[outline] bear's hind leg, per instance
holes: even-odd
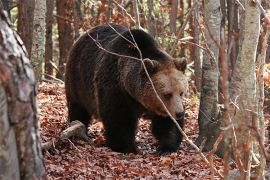
[[[159,143],[159,147],[158,149],[159,153],[164,154],[162,153],[174,152],[177,150],[181,142],[183,137],[181,133],[179,131],[176,126],[173,122],[169,117],[166,118],[158,116],[154,116],[156,117],[152,118],[152,132],[153,134],[157,139]],[[184,119],[180,119],[182,120],[176,120],[182,129],[184,125]]]
[[[81,122],[87,127],[90,119],[90,115],[89,114],[84,108],[79,105],[75,103],[69,102],[68,105],[68,116],[69,122],[76,121],[74,120],[79,120]]]
[[[135,140],[135,136],[137,124],[137,119],[132,117],[128,115],[126,111],[117,111],[112,114],[107,112],[101,117],[103,121],[105,130],[105,133],[107,146],[109,146],[113,151],[125,153],[132,152],[136,152]]]

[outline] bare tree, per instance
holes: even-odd
[[[141,26],[140,21],[140,17],[138,4],[138,0],[132,0],[133,5],[133,9],[136,22],[136,28],[140,28]]]
[[[0,108],[0,159],[0,179],[6,180],[13,179],[38,179],[45,175],[45,169],[43,163],[43,159],[40,147],[40,138],[38,134],[38,120],[36,100],[36,84],[33,71],[28,59],[20,38],[11,28],[6,17],[2,10],[0,10],[0,29],[1,33],[0,38],[0,100],[1,103]]]
[[[170,29],[172,34],[176,34],[176,22],[177,16],[178,4],[178,0],[172,0],[171,5],[170,21]]]
[[[18,3],[18,31],[23,41],[28,53],[28,54],[30,58],[32,47],[32,43],[33,25],[34,14],[35,4],[35,0],[26,0],[28,1],[23,0],[19,0]]]
[[[235,138],[232,139],[232,143],[235,144],[233,150],[234,156],[236,160],[237,166],[240,171],[241,179],[250,179],[253,145],[253,141],[254,141],[252,129],[249,127],[254,127],[252,122],[256,121],[257,108],[256,91],[256,85],[255,66],[257,47],[260,30],[260,13],[259,9],[256,5],[249,2],[249,0],[241,0],[240,2],[244,5],[245,11],[241,12],[240,22],[241,22],[240,42],[241,46],[240,49],[232,76],[231,81],[230,92],[231,100],[233,104],[230,115],[235,128],[234,127]],[[259,179],[263,179],[263,177],[256,177]]]
[[[62,79],[63,79],[63,75],[65,70],[65,65],[68,52],[73,43],[73,39],[72,23],[71,25],[72,19],[72,0],[56,0],[57,14],[58,33],[59,35],[59,49],[60,53],[59,64],[59,71],[56,76],[57,78]]]
[[[148,25],[148,29],[150,34],[154,37],[156,36],[156,25],[155,18],[153,14],[154,13],[154,9],[153,0],[147,0],[148,12],[148,19],[147,17]]]
[[[201,86],[201,80],[202,68],[200,54],[200,48],[196,46],[194,48],[194,67],[195,81],[195,85],[198,92],[200,92]],[[200,31],[199,16],[199,1],[197,0],[195,0],[193,1],[194,5],[193,18],[194,26],[193,24],[194,29],[193,34],[194,39],[194,43],[198,44],[200,43],[199,36]]]
[[[52,36],[53,16],[53,12],[55,5],[55,1],[53,0],[46,0],[47,11],[46,12],[46,35],[45,52],[45,74],[50,76],[53,75],[53,67],[51,63],[53,60],[53,45]],[[46,75],[45,77],[47,78]]]
[[[205,17],[204,17],[206,29],[205,37],[206,45],[212,54],[212,58],[210,58],[208,53],[204,52],[203,54],[202,73],[202,77],[201,96],[199,114],[198,120],[199,126],[199,135],[196,140],[196,144],[200,146],[203,142],[203,150],[210,151],[218,136],[220,131],[220,122],[218,118],[218,64],[220,38],[221,12],[220,11],[220,2],[215,0],[204,0],[205,13]]]
[[[35,74],[37,80],[40,80],[42,76],[42,63],[44,62],[45,44],[45,37],[46,17],[45,19],[46,11],[46,0],[38,0],[40,1],[36,1],[34,14],[33,31],[32,49],[31,52],[31,62],[33,66]]]

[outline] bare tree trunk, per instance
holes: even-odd
[[[234,70],[237,57],[239,49],[239,36],[240,32],[239,27],[239,18],[238,7],[235,3],[237,2],[233,1],[227,1],[227,10],[228,28],[228,57],[230,57],[228,62],[229,64],[229,76],[230,78]]]
[[[201,52],[199,47],[195,46],[194,49],[194,67],[195,81],[195,85],[198,92],[202,91],[201,90],[201,81],[202,69],[202,65],[200,56],[200,52]],[[194,9],[193,14],[193,18],[194,26],[193,24],[194,32],[193,36],[194,38],[194,43],[199,44],[200,44],[199,36],[200,32],[199,27],[200,29],[199,18],[199,2],[198,0],[194,0],[193,3]]]
[[[219,52],[220,36],[221,14],[220,9],[220,5],[219,1],[213,0],[205,0],[204,3],[205,11],[206,35],[205,33],[207,45],[211,51],[215,59],[210,59],[207,53],[203,52],[202,75],[202,79],[201,96],[199,114],[198,120],[199,126],[199,135],[196,140],[196,144],[200,145],[204,142],[203,151],[210,151],[218,136],[220,132],[220,121],[218,118],[218,71],[218,62]]]
[[[249,0],[242,0],[241,2],[245,7],[245,11],[242,13],[240,21],[241,23],[241,28],[240,37],[241,45],[240,49],[235,66],[235,69],[232,75],[231,84],[230,88],[231,100],[238,107],[234,107],[231,110],[231,115],[235,129],[236,138],[236,142],[232,142],[236,144],[236,146],[233,150],[236,162],[243,162],[241,163],[237,163],[239,170],[240,168],[241,179],[250,179],[251,158],[252,152],[253,136],[251,130],[253,118],[257,111],[256,90],[255,64],[257,47],[260,29],[260,12],[256,5],[249,2]]]
[[[178,0],[172,0],[171,6],[170,21],[170,29],[172,34],[176,34],[176,22],[177,16],[178,4]]]
[[[23,0],[19,0],[18,3],[18,8],[19,6],[18,13],[18,31],[20,35],[28,53],[29,57],[31,56],[32,44],[33,25],[34,14],[35,4],[35,0],[26,0],[28,1]]]
[[[74,32],[75,36],[74,39],[76,39],[80,36],[79,29],[79,23],[81,19],[80,18],[80,6],[81,6],[80,2],[77,1],[79,0],[73,0],[73,10],[74,26]]]
[[[107,12],[106,23],[110,23],[111,16],[112,10],[112,0],[108,0],[108,7]]]
[[[134,13],[136,22],[136,28],[140,29],[139,28],[141,27],[140,22],[140,17],[139,12],[138,1],[136,0],[132,0]]]
[[[148,29],[150,34],[154,37],[155,37],[157,32],[156,31],[156,22],[153,12],[154,14],[154,11],[153,0],[147,0],[148,12],[148,19],[147,17],[148,23]]]
[[[265,71],[264,67],[266,55],[266,51],[268,46],[267,41],[269,38],[269,33],[267,29],[264,29],[260,36],[261,41],[260,42],[261,44],[260,49],[257,50],[257,52],[261,52],[260,53],[257,59],[257,66],[259,70],[258,69],[257,76],[257,84],[256,89],[257,87],[257,93],[256,97],[258,105],[258,106],[257,113],[258,111],[257,119],[257,123],[253,124],[257,130],[261,139],[260,140],[263,145],[265,144],[265,128],[264,109],[264,97],[265,99],[264,90],[264,71]],[[256,169],[256,173],[258,176],[256,177],[264,177],[265,175],[265,171],[266,159],[262,148],[263,147],[259,148],[260,146],[260,142],[254,144],[258,147],[254,149],[260,152],[258,152],[260,160],[260,164]]]
[[[0,40],[1,38],[0,47],[0,113],[0,175],[0,179],[4,180],[31,179],[38,179],[45,175],[45,169],[43,163],[43,159],[40,147],[40,138],[38,134],[38,120],[36,100],[36,84],[33,71],[26,55],[25,49],[21,43],[22,42],[18,35],[11,29],[3,12],[1,10],[0,23]]]
[[[72,13],[72,0],[56,0],[57,12],[58,17],[57,18],[58,27],[59,41],[60,58],[59,59],[59,71],[56,76],[57,78],[61,79],[65,78],[62,76],[64,75],[66,59],[68,54],[69,50],[73,43],[73,37],[72,26],[70,22],[67,20],[72,20],[71,11]]]
[[[53,67],[51,63],[53,60],[53,46],[52,35],[53,17],[53,12],[55,5],[55,1],[53,0],[46,0],[47,11],[46,14],[46,37],[45,52],[45,77],[48,78],[50,77],[46,77],[46,75],[48,75],[52,76],[53,74]]]
[[[40,1],[36,1],[34,13],[33,32],[32,48],[31,53],[31,62],[33,66],[35,74],[35,76],[38,81],[41,79],[42,75],[42,66],[44,62],[45,44],[45,39],[46,17],[45,19],[46,11],[46,0],[38,0]]]

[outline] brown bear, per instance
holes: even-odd
[[[130,30],[126,27],[114,24],[98,26],[87,32],[78,39],[73,46],[70,52],[66,67],[65,80],[65,87],[67,100],[69,121],[79,120],[87,126],[92,117],[97,117],[102,120],[105,130],[106,144],[113,150],[119,152],[136,152],[135,137],[138,120],[144,113],[152,122],[152,131],[159,143],[159,152],[164,153],[176,151],[182,140],[182,135],[163,108],[156,96],[140,59],[143,59],[146,67],[158,94],[163,101],[169,111],[183,129],[184,123],[184,117],[183,96],[186,94],[188,85],[186,78],[183,72],[186,66],[186,61],[177,61],[167,54],[154,39],[151,35],[142,30],[136,29]]]

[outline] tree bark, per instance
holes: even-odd
[[[40,0],[36,1],[34,13],[33,32],[32,46],[31,57],[31,62],[33,66],[34,70],[35,76],[38,82],[41,79],[42,75],[42,66],[44,62],[45,47],[45,43],[46,19],[45,17],[46,13],[46,0]]]
[[[53,76],[53,67],[51,63],[53,60],[53,46],[52,35],[53,17],[53,12],[55,5],[55,1],[53,0],[46,0],[47,11],[46,12],[46,36],[45,51],[45,78],[50,78],[46,76],[47,75]]]
[[[235,66],[235,69],[232,75],[231,82],[230,91],[231,101],[238,107],[232,107],[231,112],[231,116],[233,123],[235,127],[236,141],[236,146],[233,150],[236,161],[242,161],[242,167],[239,162],[238,165],[242,179],[250,179],[250,174],[253,136],[251,130],[253,118],[257,111],[256,90],[256,83],[255,68],[256,54],[259,35],[260,29],[260,12],[258,8],[255,3],[253,3],[248,0],[242,0],[241,2],[245,7],[245,11],[241,13],[241,17],[240,20],[241,24],[240,41],[241,46],[240,49]],[[236,151],[240,152],[242,153],[237,153]]]
[[[201,90],[201,81],[202,69],[202,65],[200,55],[200,48],[196,46],[194,48],[194,67],[195,81],[195,85],[198,92],[202,91]],[[199,27],[200,29],[199,18],[199,2],[198,0],[194,0],[193,3],[194,9],[193,13],[194,31],[193,30],[194,43],[199,44],[200,44],[199,36],[200,32]]]
[[[157,32],[156,31],[156,21],[154,15],[154,11],[153,0],[147,0],[148,12],[148,19],[147,17],[148,24],[148,29],[150,34],[154,37],[155,37]]]
[[[80,36],[79,29],[79,22],[81,21],[80,16],[81,18],[80,14],[81,16],[80,10],[81,6],[81,2],[80,2],[77,0],[73,0],[73,11],[74,27],[74,39],[76,39]],[[111,5],[112,7],[112,4]]]
[[[204,51],[203,55],[202,72],[202,79],[201,94],[199,114],[198,120],[199,126],[199,135],[196,140],[196,144],[200,145],[204,142],[203,151],[210,151],[218,136],[220,131],[220,122],[218,118],[218,82],[218,63],[217,61],[219,56],[220,34],[221,17],[220,6],[220,2],[215,0],[204,0],[205,14],[205,21],[206,31],[205,36],[207,45],[212,53],[215,59],[210,59],[208,55]]]
[[[33,71],[26,55],[25,49],[20,38],[10,27],[7,18],[1,10],[0,21],[0,89],[0,158],[0,179],[6,180],[13,179],[38,179],[45,175],[45,171],[42,158],[43,159],[40,147],[40,138],[38,134],[38,118],[36,100],[36,84]]]
[[[35,0],[26,0],[28,1],[23,0],[19,0],[18,3],[18,27],[18,31],[22,40],[23,41],[29,56],[31,58],[32,43],[33,27],[34,12],[35,6]]]
[[[176,22],[177,16],[178,4],[178,0],[172,0],[171,6],[170,19],[170,26],[171,34],[174,34],[175,36],[176,32]]]
[[[140,17],[139,12],[138,1],[136,0],[132,0],[133,5],[133,9],[136,22],[136,28],[139,29],[141,27],[140,22]]]
[[[59,39],[59,48],[60,52],[59,63],[59,71],[56,76],[57,78],[61,79],[65,78],[64,77],[65,66],[66,60],[69,50],[73,43],[73,35],[72,26],[70,22],[67,20],[72,20],[72,0],[56,0],[57,12],[58,17],[57,18],[58,29]]]
[[[239,49],[239,36],[240,32],[239,27],[239,19],[238,6],[237,6],[235,1],[227,1],[227,10],[228,28],[228,57],[230,57],[228,62],[229,64],[229,79],[234,70],[237,57]]]

